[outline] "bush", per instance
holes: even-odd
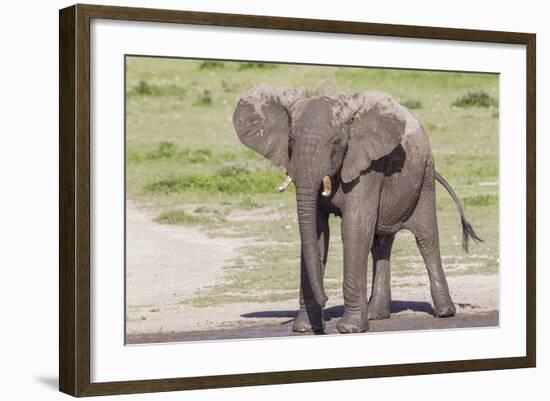
[[[187,90],[181,87],[174,84],[161,85],[155,84],[150,84],[145,81],[140,81],[139,84],[131,88],[127,93],[130,96],[184,96],[187,94]]]
[[[262,204],[256,201],[251,197],[247,196],[241,200],[238,204],[238,207],[242,209],[249,210],[259,208],[263,206]]]
[[[222,151],[215,154],[209,147],[187,148],[180,148],[173,142],[162,142],[154,149],[146,152],[132,151],[127,153],[126,157],[128,161],[137,163],[145,161],[176,160],[186,163],[194,164],[213,163],[221,163],[234,161],[240,156],[249,161],[248,154],[244,151],[240,153],[236,153],[229,151]]]
[[[146,153],[145,158],[151,160],[155,160],[172,158],[178,155],[178,149],[176,145],[172,142],[161,142],[158,147],[154,150]]]
[[[405,107],[409,109],[418,109],[422,108],[422,103],[418,100],[412,99],[408,99],[401,102],[401,104]]]
[[[277,64],[266,63],[262,63],[246,62],[244,63],[240,63],[238,67],[239,72],[240,71],[244,70],[257,69],[261,69],[265,70],[269,69],[273,69],[277,68]]]
[[[223,62],[210,60],[205,60],[199,64],[199,69],[203,70],[218,69],[225,68],[225,64]]]
[[[494,107],[498,106],[497,100],[492,97],[487,93],[483,91],[468,91],[468,93],[457,99],[452,103],[452,106],[459,107]]]
[[[210,221],[209,217],[201,216],[196,216],[188,213],[182,210],[171,210],[162,213],[154,219],[157,223],[164,224],[197,224],[206,223]]]
[[[206,106],[210,106],[212,103],[212,98],[211,93],[209,90],[205,89],[199,96],[197,100],[194,104],[194,106],[202,106],[202,107]]]
[[[251,171],[241,167],[235,166],[230,167],[224,167],[220,169],[213,174],[204,174],[188,175],[168,178],[151,183],[144,188],[146,193],[155,194],[164,194],[179,193],[187,191],[202,191],[211,193],[230,194],[249,194],[274,193],[281,179],[281,173],[274,170],[263,170]]]
[[[187,149],[184,151],[182,153],[188,162],[193,164],[200,163],[204,163],[210,161],[212,158],[212,151],[208,148],[201,147],[196,149],[191,150]]]

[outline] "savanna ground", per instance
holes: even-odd
[[[299,240],[293,186],[284,195],[275,191],[285,174],[240,143],[232,126],[232,114],[241,93],[257,83],[305,87],[309,94],[328,94],[338,91],[357,92],[376,89],[391,94],[418,116],[429,135],[437,169],[452,185],[462,201],[468,218],[484,242],[471,245],[469,255],[462,251],[460,218],[452,199],[441,186],[437,187],[437,207],[443,263],[453,298],[457,305],[458,317],[491,315],[490,324],[498,324],[499,282],[498,75],[481,74],[205,61],[136,57],[128,57],[126,75],[127,276],[127,342],[142,342],[271,335],[264,327],[283,327],[286,335],[297,308],[299,277]],[[427,316],[433,321],[427,273],[412,235],[404,231],[398,234],[392,253],[392,316],[407,319],[406,329],[433,327],[419,323]],[[332,216],[330,249],[325,281],[329,301],[325,317],[330,320],[342,313],[342,250],[339,219]],[[437,327],[455,327],[452,319],[437,323]],[[473,320],[462,325],[480,326]]]

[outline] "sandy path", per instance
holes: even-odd
[[[196,291],[219,280],[224,264],[237,255],[237,248],[242,244],[236,239],[212,239],[195,228],[156,224],[151,217],[129,202],[127,212],[127,332],[139,332],[160,331],[186,327],[180,323],[185,321],[186,317],[181,302],[192,297]]]
[[[219,307],[196,308],[183,301],[190,299],[202,288],[222,281],[223,269],[231,260],[239,255],[239,248],[248,242],[244,239],[226,238],[210,238],[196,227],[160,225],[154,222],[152,217],[129,202],[127,216],[127,335],[167,333],[279,324],[294,319],[297,307],[297,300],[273,303],[245,303],[231,304]],[[448,277],[449,286],[459,314],[468,314],[499,310],[499,275],[462,275]],[[392,313],[400,315],[418,315],[427,316],[433,312],[427,274],[419,276],[393,277],[392,282]],[[335,318],[342,309],[342,291],[332,291],[326,310]]]
[[[232,259],[239,255],[239,248],[250,241],[232,238],[211,238],[197,228],[185,226],[175,226],[156,224],[151,216],[131,202],[127,204],[127,264],[126,297],[127,301],[126,330],[127,334],[148,333],[165,333],[195,330],[204,330],[221,327],[245,326],[277,322],[288,319],[279,313],[255,316],[255,311],[265,311],[296,310],[297,300],[280,303],[266,303],[256,304],[244,303],[215,307],[196,308],[184,302],[194,296],[197,291],[206,286],[213,285],[222,280],[223,268]]]

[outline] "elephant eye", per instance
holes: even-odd
[[[334,173],[339,169],[342,162],[343,156],[343,152],[342,145],[340,139],[338,139],[332,143],[331,155],[330,157],[331,171],[332,175]]]
[[[289,160],[291,159],[292,155],[293,143],[294,141],[292,136],[289,137],[288,146],[288,156]]]
[[[331,154],[333,155],[341,151],[341,142],[340,138],[337,138],[332,144]]]

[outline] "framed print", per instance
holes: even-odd
[[[74,396],[85,396],[533,367],[536,361],[535,266],[535,34],[86,5],[76,5],[60,11],[60,390]]]

